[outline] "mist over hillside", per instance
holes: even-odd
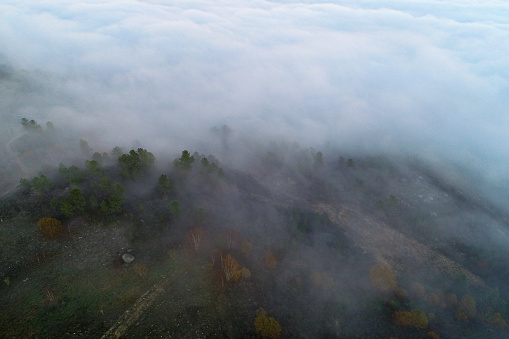
[[[0,264],[1,290],[0,332],[15,337],[123,337],[366,338],[506,338],[509,315],[509,236],[509,132],[509,28],[509,5],[500,1],[246,1],[169,1],[160,0],[34,2],[6,0],[0,4],[0,190]]]
[[[251,337],[255,338],[302,337],[338,338],[345,337],[505,338],[509,313],[508,272],[509,215],[489,201],[467,193],[422,161],[416,158],[362,155],[352,158],[332,150],[323,151],[286,142],[249,142],[226,125],[211,128],[204,136],[206,152],[152,153],[140,144],[136,150],[117,146],[106,152],[48,122],[44,127],[35,120],[23,119],[24,134],[8,141],[9,166],[26,175],[17,185],[5,189],[0,204],[2,258],[0,273],[4,281],[0,330],[12,336],[66,337],[75,334],[90,337]]]

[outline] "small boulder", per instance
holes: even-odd
[[[122,255],[122,258],[124,262],[128,264],[134,261],[135,257],[132,255],[128,253],[126,253]]]

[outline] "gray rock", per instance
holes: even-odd
[[[123,258],[124,262],[128,264],[134,261],[135,257],[132,255],[128,253],[126,253],[122,255],[122,260]]]

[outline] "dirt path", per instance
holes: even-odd
[[[147,309],[149,309],[162,293],[175,281],[185,276],[188,272],[180,271],[173,271],[170,276],[164,278],[141,296],[130,308],[126,310],[122,316],[117,321],[100,339],[120,338],[126,334],[129,329],[142,315]]]

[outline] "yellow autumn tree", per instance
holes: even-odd
[[[242,273],[242,271],[234,257],[230,254],[228,254],[224,257],[221,256],[221,263],[222,271],[227,282],[237,282],[240,277]]]

